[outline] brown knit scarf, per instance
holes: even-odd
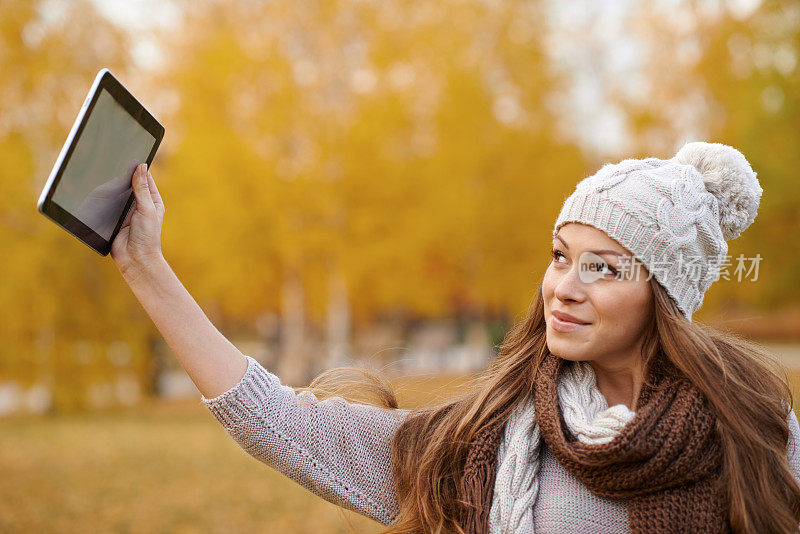
[[[627,498],[631,533],[655,534],[679,532],[700,532],[709,533],[730,532],[725,494],[720,478],[722,457],[720,444],[715,436],[715,419],[701,393],[687,382],[657,372],[652,375],[653,386],[643,384],[636,415],[611,442],[603,444],[587,444],[577,441],[566,428],[559,406],[557,393],[558,375],[565,361],[549,353],[541,365],[534,389],[534,407],[542,438],[559,462],[595,494],[610,498]],[[489,515],[496,473],[497,451],[504,429],[504,422],[495,417],[477,433],[469,448],[458,496],[466,505],[462,508],[461,525],[468,534],[488,533]]]

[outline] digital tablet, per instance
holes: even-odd
[[[97,75],[82,106],[38,200],[39,211],[101,255],[106,257],[134,199],[131,184],[132,174],[140,163],[151,164],[164,134],[164,128],[105,67]]]

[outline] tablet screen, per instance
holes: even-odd
[[[157,140],[131,116],[114,98],[107,90],[102,88],[71,155],[64,168],[63,175],[51,199],[106,240],[110,239],[130,195],[131,177],[137,166],[146,160]]]

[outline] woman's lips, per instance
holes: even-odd
[[[587,324],[581,324],[573,322],[567,321],[562,320],[555,316],[556,315],[551,315],[551,325],[554,330],[564,333],[576,331],[589,325]]]

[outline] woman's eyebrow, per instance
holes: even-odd
[[[598,250],[589,251],[598,255],[601,254],[608,253],[613,254],[619,256],[623,256],[627,255],[614,250],[608,249],[602,249]],[[564,245],[567,250],[569,250],[569,246],[567,244],[560,235],[556,235],[555,238],[561,241]]]

